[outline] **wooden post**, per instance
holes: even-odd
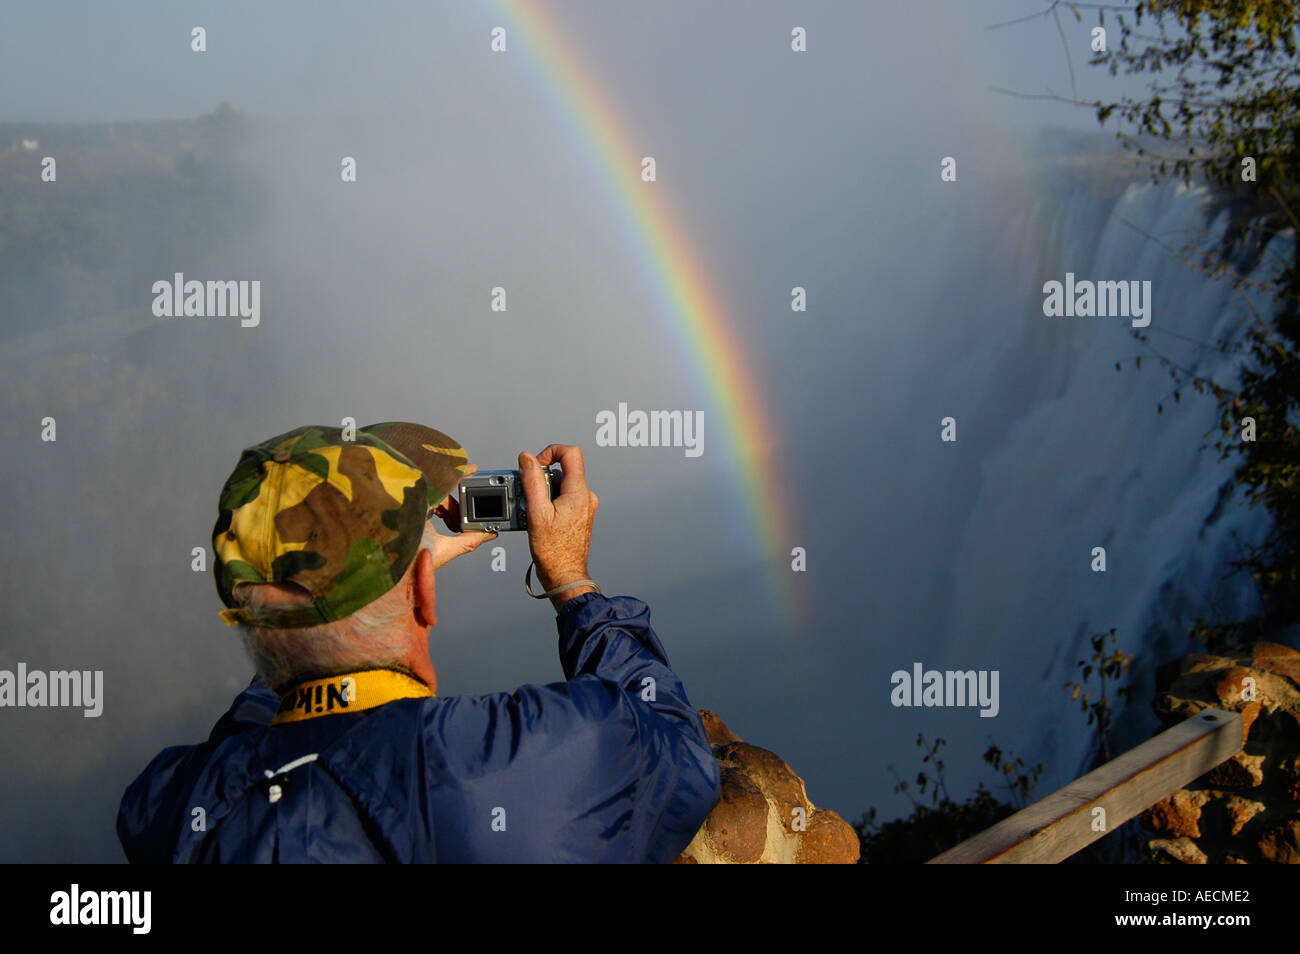
[[[1206,709],[1162,733],[927,862],[931,864],[992,863],[1057,863],[1078,851],[1239,752],[1243,745],[1243,722],[1240,714]],[[1104,820],[1104,828],[1098,831],[1093,819]],[[1094,811],[1103,808],[1104,816]]]

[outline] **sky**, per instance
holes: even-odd
[[[432,96],[472,111],[481,108],[473,88],[464,85],[468,64],[481,61],[483,34],[504,21],[496,2],[372,3],[362,11],[345,2],[194,2],[181,7],[161,0],[113,5],[55,0],[6,6],[0,43],[6,82],[0,93],[0,121],[91,122],[194,117],[224,100],[253,115],[282,118],[372,112]],[[765,47],[748,42],[781,24],[804,25],[815,38],[809,50],[849,86],[878,68],[898,80],[877,102],[906,100],[905,91],[935,85],[947,93],[928,102],[974,92],[985,105],[980,117],[1028,125],[1047,123],[1092,129],[1092,117],[1059,104],[985,97],[985,86],[1025,93],[1070,95],[1070,79],[1063,43],[1050,16],[1007,26],[997,26],[1048,7],[1042,0],[985,0],[979,4],[936,0],[863,8],[851,3],[816,0],[806,3],[750,2],[611,4],[569,1],[535,4],[584,52],[584,62],[624,105],[639,87],[647,101],[667,104],[701,89],[701,79],[773,64]],[[1092,18],[1079,23],[1064,16],[1080,97],[1089,100],[1106,89],[1104,76],[1085,68]],[[207,52],[199,56],[190,50],[190,30],[202,25],[209,40]],[[702,72],[669,68],[698,54]],[[951,83],[954,64],[972,82]]]
[[[261,324],[177,322],[7,365],[9,417],[49,404],[61,422],[56,446],[26,445],[10,462],[20,492],[5,507],[8,622],[0,631],[0,665],[105,670],[105,715],[92,722],[66,712],[0,711],[0,736],[21,770],[0,781],[0,819],[20,833],[4,858],[120,860],[112,830],[117,794],[162,746],[199,740],[251,674],[233,633],[220,624],[210,576],[191,570],[191,548],[207,544],[219,488],[245,446],[302,424],[417,420],[451,433],[482,468],[512,467],[519,451],[558,441],[582,444],[601,502],[589,567],[607,591],[643,598],[695,705],[716,710],[741,737],[780,753],[807,781],[811,798],[852,820],[873,804],[901,809],[884,762],[908,759],[917,725],[888,707],[888,674],[950,630],[935,562],[958,532],[904,523],[899,513],[959,511],[941,492],[928,442],[939,414],[925,396],[937,353],[956,361],[952,322],[1004,306],[1037,307],[1031,280],[1009,284],[999,249],[980,240],[1043,198],[1030,153],[1059,130],[1096,133],[1091,111],[992,91],[1071,94],[1060,34],[1049,17],[991,30],[990,26],[1042,10],[1044,2],[696,2],[532,4],[561,39],[564,61],[607,102],[627,136],[605,157],[585,111],[529,55],[535,40],[499,3],[49,3],[6,6],[0,24],[0,123],[99,123],[194,118],[226,103],[261,124],[240,158],[249,189],[265,197],[233,244],[192,226],[201,258],[170,257],[157,278],[222,262],[230,277],[263,282]],[[439,572],[439,625],[430,640],[441,693],[484,692],[559,678],[552,617],[520,592],[527,545],[508,539],[508,572],[492,573],[485,550]],[[618,408],[702,410],[705,450],[595,446],[595,414]],[[727,330],[704,348],[671,290],[663,249],[699,270]],[[1087,68],[1090,21],[1063,21],[1082,99],[1117,88]],[[758,400],[729,428],[722,375],[734,365],[752,379]],[[627,198],[643,187],[668,228],[660,245]],[[41,322],[11,289],[0,288],[4,319],[27,331]],[[152,296],[144,285],[103,305],[147,316]],[[975,305],[956,290],[989,282],[999,305]],[[941,157],[958,158],[958,192],[938,180]],[[641,155],[656,157],[657,181],[636,180]],[[340,157],[357,158],[358,182],[340,182]],[[508,52],[491,53],[490,30],[507,25]],[[808,52],[790,52],[791,27],[807,28]],[[807,288],[809,311],[790,311],[794,285]],[[490,311],[489,289],[507,289],[507,311]],[[806,550],[807,572],[789,570],[791,548]],[[192,27],[206,29],[206,53],[190,50]],[[974,758],[953,761],[971,779]],[[958,253],[937,267],[936,248]]]

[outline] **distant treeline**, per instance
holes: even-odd
[[[177,270],[192,269],[241,239],[256,222],[265,204],[260,177],[250,171],[243,148],[254,134],[252,122],[225,104],[213,113],[190,120],[93,124],[65,123],[0,123],[0,300],[3,304],[0,337],[8,337],[149,303],[150,283]],[[55,158],[55,182],[42,181],[42,160],[47,156]]]

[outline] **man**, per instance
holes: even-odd
[[[563,682],[525,686],[513,693],[438,698],[427,634],[436,621],[436,569],[497,535],[459,531],[458,480],[477,470],[452,438],[422,425],[385,422],[345,435],[337,428],[303,427],[247,449],[222,490],[213,538],[216,580],[227,625],[240,624],[258,674],[201,744],[166,748],[125,791],[116,829],[132,862],[670,862],[683,850],[719,798],[719,772],[702,726],[650,625],[647,605],[629,597],[605,597],[587,575],[587,557],[598,498],[587,488],[580,449],[556,444],[518,458],[528,509],[530,550],[540,583],[556,609]],[[564,472],[559,494],[552,502],[543,469],[556,462]],[[452,535],[435,532],[433,516],[443,519]]]

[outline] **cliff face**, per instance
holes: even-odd
[[[860,843],[852,827],[833,811],[817,808],[808,797],[803,780],[777,754],[742,741],[711,711],[699,710],[712,748],[721,770],[721,799],[676,863],[682,864],[815,863],[857,863]]]
[[[1276,644],[1261,642],[1230,650],[1222,656],[1193,654],[1162,667],[1157,674],[1156,713],[1170,725],[1209,707],[1241,712],[1246,741],[1242,752],[1151,808],[1141,818],[1161,836],[1148,842],[1154,860],[1177,863],[1300,863],[1300,651]]]

